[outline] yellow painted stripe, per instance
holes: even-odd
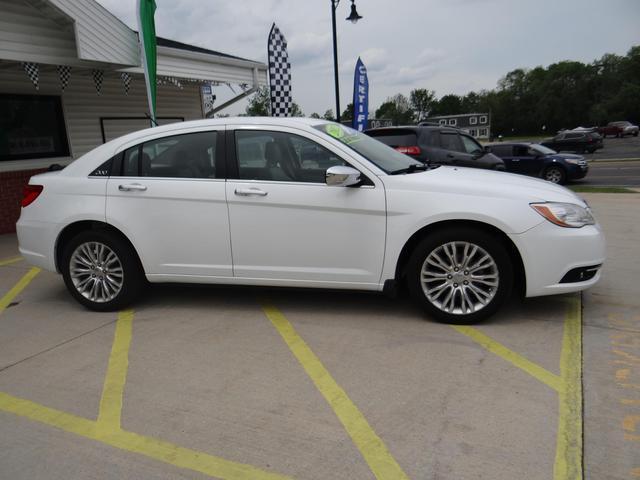
[[[112,446],[119,449],[140,454],[171,465],[227,480],[285,480],[291,478],[281,475],[265,471],[252,466],[231,461],[201,452],[177,446],[168,442],[121,430],[106,431],[96,422],[50,408],[0,392],[0,410],[17,415]]]
[[[19,257],[15,257],[4,259],[5,260],[0,260],[0,266],[3,266],[19,262],[23,260],[23,257],[17,256]]]
[[[484,348],[524,371],[556,391],[560,391],[562,388],[561,378],[506,347],[473,327],[452,325],[454,329],[470,338]]]
[[[98,418],[98,424],[106,430],[119,430],[121,426],[121,415],[124,390],[128,368],[128,357],[132,336],[132,326],[134,315],[133,310],[127,310],[119,313],[106,375],[105,377]]]
[[[0,299],[0,315],[15,298],[18,295],[24,290],[33,279],[41,270],[36,267],[32,267],[12,288],[11,290]]]
[[[554,472],[554,480],[579,480],[583,478],[582,469],[583,435],[582,402],[582,333],[581,302],[580,297],[574,296],[569,299],[564,325],[562,348],[560,363],[561,376],[564,387],[559,392],[559,414],[556,453]]]
[[[319,359],[295,330],[291,324],[279,310],[270,305],[264,305],[263,310],[317,388],[331,407],[357,447],[377,479],[399,480],[408,478],[391,454],[382,440],[375,432],[362,414],[344,391],[331,376]]]

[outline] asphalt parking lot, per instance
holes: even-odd
[[[617,195],[593,194],[586,196],[607,233],[609,257],[601,283],[581,296],[573,295],[513,301],[493,319],[474,327],[454,327],[429,321],[407,301],[365,293],[248,288],[155,286],[134,309],[116,313],[88,313],[70,298],[59,276],[33,269],[18,257],[15,236],[0,236],[0,478],[23,479],[149,478],[306,479],[630,479],[640,477],[640,286],[636,281],[640,268],[640,194]]]

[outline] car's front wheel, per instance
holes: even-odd
[[[458,227],[444,230],[427,236],[415,249],[409,261],[407,272],[408,287],[413,297],[426,311],[429,315],[440,321],[455,324],[471,324],[487,318],[497,310],[511,291],[513,280],[513,267],[509,256],[500,239],[486,232],[472,228]]]
[[[120,309],[130,304],[140,293],[144,285],[144,276],[137,257],[128,244],[116,235],[107,231],[94,230],[80,233],[67,244],[64,250],[61,268],[65,283],[72,296],[80,303],[91,310],[102,311],[111,311]]]
[[[543,174],[543,178],[548,181],[552,183],[560,184],[564,184],[566,181],[566,174],[562,167],[556,166],[551,166],[546,169]]]

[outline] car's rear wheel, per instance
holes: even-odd
[[[566,181],[566,174],[562,167],[556,166],[551,166],[546,169],[543,174],[543,178],[548,181],[552,183],[559,184],[564,184]]]
[[[511,291],[513,280],[513,269],[510,258],[500,239],[482,231],[471,228],[460,227],[447,229],[437,233],[428,235],[415,249],[408,263],[407,276],[409,290],[416,301],[435,319],[452,324],[471,324],[487,318],[497,310]]]
[[[130,304],[140,293],[144,285],[144,276],[136,255],[128,244],[116,235],[110,232],[97,230],[80,233],[67,244],[64,250],[61,268],[65,283],[72,296],[80,303],[91,310],[102,311],[111,311],[120,309]]]

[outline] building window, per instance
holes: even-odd
[[[477,117],[475,116],[471,116],[469,120],[471,120],[468,122],[472,125],[478,124],[477,123]]]
[[[487,122],[487,116],[481,116],[479,121],[480,121],[481,124],[486,124]]]
[[[446,125],[447,122],[446,119],[440,119],[439,122],[439,124],[443,126]]]
[[[457,125],[457,120],[455,119],[449,119],[448,122],[449,126],[453,126]]]
[[[487,137],[488,135],[488,129],[484,128],[483,128],[479,130],[479,137]]]
[[[69,148],[60,98],[56,96],[0,94],[0,157],[0,161],[61,157],[69,157]]]
[[[477,135],[477,130],[475,129],[471,129],[469,133],[474,137],[478,136]]]

